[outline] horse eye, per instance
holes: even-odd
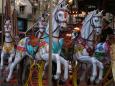
[[[100,20],[95,20],[95,22],[98,22]]]
[[[58,15],[61,16],[61,14]]]
[[[63,7],[62,3],[61,5],[61,9]]]

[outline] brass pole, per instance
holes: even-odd
[[[3,41],[4,37],[3,39],[4,35],[4,25],[3,27],[4,23],[4,0],[2,0],[2,26],[1,24],[2,28],[2,47],[3,45],[4,39]]]
[[[50,17],[49,22],[49,65],[48,72],[49,76],[48,77],[48,86],[52,86],[52,0],[49,0],[50,10],[50,14],[49,19]]]

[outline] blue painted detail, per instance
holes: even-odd
[[[104,51],[103,43],[99,43],[96,47],[96,50],[95,51],[101,52],[105,52]]]
[[[64,40],[63,39],[59,39],[59,41],[57,42],[53,41],[52,46],[52,52],[55,53],[60,53],[61,52],[62,46],[64,42]],[[44,39],[48,44],[49,42],[49,38],[46,33],[44,36],[45,37]]]
[[[32,45],[28,44],[28,43],[27,41],[26,47],[27,53],[33,57],[34,59],[36,54],[38,47],[38,46],[33,47]]]

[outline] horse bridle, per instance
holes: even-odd
[[[11,36],[12,40],[11,42],[5,42],[8,43],[12,43],[14,40],[11,34],[11,31],[4,31],[5,33],[9,33],[11,35],[9,36],[5,36],[6,38],[10,38]],[[8,29],[8,26],[7,27]]]
[[[102,16],[92,16],[90,20],[90,23],[93,28],[92,32],[90,33],[87,39],[85,39],[83,40],[92,42],[95,40],[89,40],[89,37],[94,33],[95,29],[96,28],[100,28],[102,27],[97,27],[95,26],[93,21],[92,18],[95,17],[99,17],[100,18]]]
[[[60,24],[61,23],[67,23],[67,21],[66,20],[62,21],[59,21],[58,17],[57,19],[57,13],[60,11],[69,12],[67,10],[63,9],[58,9],[55,13],[54,17],[55,17],[56,22]],[[45,32],[46,35],[47,33],[47,36],[43,37],[42,38],[43,34],[41,37],[41,39],[43,39],[49,37],[49,34],[45,31],[44,32],[39,31],[40,33],[45,34],[43,33]],[[52,34],[56,32],[58,29],[59,28],[61,28],[59,24],[54,31],[53,30]],[[54,36],[51,37],[58,38],[60,37]]]
[[[91,20],[95,17],[101,18],[101,16],[92,16],[90,20],[90,22],[91,26],[95,29],[96,28],[101,28],[101,25],[100,27],[96,27],[94,24],[93,20]]]
[[[42,37],[44,32],[45,32],[45,27],[40,27],[38,28],[43,30],[43,32],[39,30],[35,33],[35,36],[38,36],[36,35],[40,33],[41,35],[40,39]]]
[[[65,9],[59,9],[55,12],[55,16],[54,16],[57,23],[67,23],[67,21],[66,20],[62,21],[59,21],[58,16],[57,18],[57,14],[60,10],[61,11],[67,12],[65,14],[69,12]],[[64,16],[65,16],[65,15],[64,14]]]
[[[43,39],[49,37],[49,34],[45,31],[40,33],[42,33],[42,35],[40,39]],[[59,25],[52,33],[52,34],[58,30],[59,27],[60,29]],[[52,35],[53,38],[58,38],[60,37],[54,36]],[[44,33],[48,36],[42,37]]]

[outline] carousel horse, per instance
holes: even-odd
[[[83,22],[83,25],[80,32],[80,37],[77,38],[78,42],[74,44],[75,52],[73,53],[75,53],[73,57],[74,57],[74,59],[79,61],[82,62],[88,63],[92,65],[92,71],[91,75],[92,74],[90,78],[91,83],[92,82],[96,79],[97,75],[97,66],[99,69],[99,76],[96,81],[98,83],[102,80],[103,72],[103,64],[94,57],[92,53],[91,54],[90,56],[90,52],[88,50],[89,48],[93,48],[93,44],[94,34],[99,35],[101,32],[101,27],[102,25],[101,20],[102,22],[101,17],[102,12],[98,12],[98,14],[96,10],[95,10],[91,12],[85,17],[85,18]],[[73,36],[72,39],[75,39],[77,35],[75,35],[75,31],[72,35]],[[85,44],[84,42],[85,40]]]
[[[49,25],[47,25],[47,27],[44,34],[43,35],[43,39],[41,36],[41,39],[34,37],[26,37],[20,40],[17,46],[16,55],[14,61],[10,66],[9,69],[9,73],[7,78],[6,81],[9,81],[10,80],[14,69],[17,64],[23,59],[25,55],[29,55],[27,56],[31,57],[36,60],[46,60],[44,61],[48,62],[49,52],[49,41],[48,43],[49,37]],[[67,80],[68,78],[68,61],[67,61],[58,54],[60,53],[63,41],[63,39],[56,39],[60,37],[59,36],[60,29],[63,30],[66,26],[66,22],[68,18],[67,15],[66,9],[62,8],[62,10],[60,7],[61,3],[59,3],[56,7],[53,12],[53,19],[52,17],[53,29],[52,27],[53,31],[52,33],[53,35],[53,41],[52,48],[53,46],[52,52],[53,50],[52,56],[52,60],[56,62],[57,64],[57,71],[55,76],[53,76],[57,79],[58,79],[61,72],[61,67],[60,63],[64,65],[64,80]]]
[[[5,31],[5,42],[4,42],[1,54],[1,64],[0,65],[1,69],[3,69],[4,59],[5,54],[9,54],[10,56],[8,59],[8,61],[9,65],[10,65],[15,55],[15,50],[13,40],[11,33],[12,28],[11,23],[11,21],[10,20],[6,20],[5,23],[4,27]]]
[[[59,38],[60,33],[60,29],[62,32],[64,28],[65,30],[66,26],[66,25],[68,17],[67,9],[62,7],[60,7],[62,8],[56,7],[54,10],[52,15],[53,15],[52,19],[53,27],[52,25],[53,30],[52,35],[53,39],[52,37],[53,42],[52,45],[53,49],[52,47],[53,53],[57,54],[56,55],[56,57],[55,61],[57,65],[57,67],[56,76],[58,73],[58,78],[61,72],[61,64],[63,64],[65,69],[64,70],[64,77],[68,76],[67,77],[69,76],[67,74],[68,70],[67,72],[68,66],[67,68],[68,64],[67,61],[60,56],[60,54],[63,42],[63,38]],[[43,21],[45,21],[43,17],[42,16],[40,20],[42,21],[39,21],[39,29],[36,34],[37,34],[37,37],[45,40],[46,43],[49,43],[49,23],[46,28],[46,23]],[[45,65],[45,68],[48,64],[47,62]],[[42,56],[43,58],[43,53]],[[62,6],[62,4],[60,5]]]

